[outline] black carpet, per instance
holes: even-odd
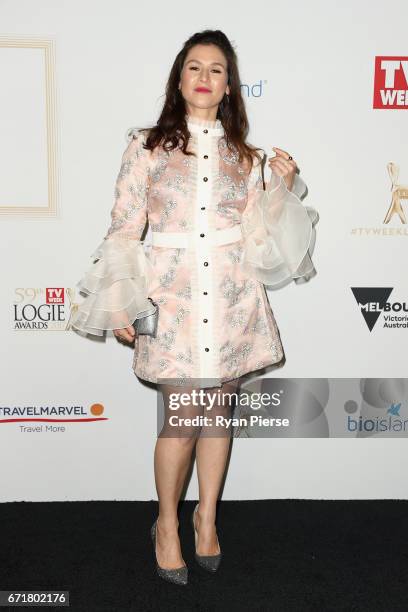
[[[218,573],[209,575],[195,563],[193,555],[193,534],[190,517],[195,501],[181,501],[179,510],[180,534],[184,558],[189,568],[189,585],[179,586],[167,583],[156,575],[150,529],[157,514],[158,502],[59,502],[41,503],[17,502],[0,504],[0,590],[65,590],[70,592],[70,608],[46,608],[79,611],[192,611],[261,610],[277,612],[328,611],[376,611],[391,612],[408,610],[408,559],[406,533],[408,522],[408,502],[388,500],[348,501],[264,500],[258,501],[221,501],[218,508],[217,527],[223,558]],[[0,611],[37,608],[1,607]]]

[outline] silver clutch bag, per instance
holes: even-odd
[[[149,297],[148,300],[156,307],[156,311],[152,314],[148,315],[144,317],[138,318],[134,321],[133,326],[137,334],[151,335],[153,337],[157,336],[158,319],[159,313],[158,304],[156,303]]]

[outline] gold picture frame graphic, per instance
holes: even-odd
[[[57,141],[56,118],[55,55],[55,42],[51,39],[37,38],[12,35],[8,36],[3,34],[0,38],[0,48],[42,49],[44,53],[45,71],[45,106],[46,126],[48,195],[47,202],[42,206],[9,206],[0,204],[0,216],[15,217],[57,217],[58,178],[57,171]]]

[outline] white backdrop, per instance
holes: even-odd
[[[286,364],[271,375],[279,377],[405,377],[406,330],[376,327],[370,334],[349,287],[394,287],[394,299],[407,299],[406,236],[355,235],[352,227],[381,227],[390,199],[390,183],[385,166],[391,159],[400,165],[399,183],[408,185],[408,163],[405,139],[407,114],[402,109],[373,110],[374,56],[402,54],[408,15],[407,2],[392,0],[386,3],[323,0],[224,4],[209,0],[200,9],[184,0],[177,3],[177,16],[168,2],[145,5],[130,0],[0,1],[1,39],[31,41],[24,46],[0,46],[1,105],[0,192],[2,271],[0,314],[2,371],[0,406],[79,405],[103,404],[106,422],[66,423],[64,433],[22,432],[20,426],[34,423],[0,423],[0,501],[31,500],[156,499],[153,472],[153,453],[156,436],[156,390],[138,381],[131,368],[132,351],[111,337],[104,343],[85,339],[64,328],[69,318],[69,302],[66,298],[61,323],[51,329],[16,329],[15,315],[16,288],[74,288],[110,223],[113,190],[128,127],[155,123],[164,98],[164,87],[173,59],[189,35],[207,28],[222,29],[237,47],[242,81],[255,92],[246,99],[251,128],[249,140],[272,156],[272,145],[291,151],[310,190],[305,202],[320,213],[313,259],[318,273],[309,283],[267,292],[285,345]],[[405,439],[379,439],[374,437],[365,440],[325,439],[235,440],[223,499],[297,498],[407,498],[406,472],[408,455]],[[51,40],[46,75],[44,52],[32,43]],[[195,470],[186,497],[197,499]],[[387,227],[402,227],[396,216]]]

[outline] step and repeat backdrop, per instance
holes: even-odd
[[[408,392],[407,365],[408,285],[406,272],[408,195],[408,49],[403,45],[408,8],[405,2],[393,0],[387,3],[304,1],[286,3],[261,1],[254,7],[240,1],[224,6],[210,0],[201,15],[192,12],[189,2],[179,1],[177,17],[169,4],[161,1],[152,7],[129,1],[99,1],[3,1],[0,6],[0,174],[0,223],[2,258],[0,317],[2,367],[0,393],[0,501],[31,500],[156,499],[153,472],[153,455],[157,432],[157,387],[134,376],[132,349],[119,343],[112,334],[97,339],[81,337],[70,329],[71,316],[82,299],[76,285],[91,263],[91,256],[108,229],[116,179],[130,128],[155,124],[164,100],[164,88],[173,60],[188,37],[207,28],[220,29],[230,38],[238,54],[243,93],[251,126],[248,140],[273,157],[273,146],[291,152],[309,189],[304,202],[320,213],[312,256],[317,274],[308,282],[266,290],[282,337],[286,360],[280,367],[248,381],[250,393],[275,392],[286,397],[279,415],[289,418],[290,426],[284,430],[260,429],[259,423],[237,429],[223,499],[290,498],[406,498]],[[197,498],[197,483],[193,476],[186,493],[189,498]]]

